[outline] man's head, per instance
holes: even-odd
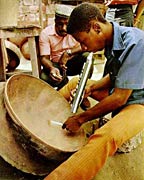
[[[74,8],[69,18],[69,21],[67,27],[67,33],[71,34],[76,40],[80,42],[83,50],[91,51],[95,52],[96,51],[102,50],[105,46],[106,42],[105,43],[106,35],[106,28],[110,26],[107,25],[109,24],[104,18],[100,11],[96,6],[91,3],[83,3]]]
[[[72,8],[70,6],[66,5],[58,4],[57,6],[56,4],[55,15],[55,28],[58,35],[63,37],[67,35],[67,27],[68,19],[72,11]]]

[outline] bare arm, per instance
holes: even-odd
[[[82,50],[80,45],[78,45],[74,47],[65,51],[62,55],[60,59],[59,64],[66,69],[66,66],[65,65],[67,62],[68,61],[75,55],[81,52]]]
[[[144,0],[141,0],[138,5],[135,12],[135,19],[134,26],[136,26],[139,21],[139,19],[141,16],[144,10]]]
[[[41,57],[41,63],[45,69],[47,69],[51,70],[53,67],[53,65],[50,59],[50,56],[49,55],[45,55]]]
[[[99,89],[109,88],[111,86],[111,82],[110,79],[109,74],[107,75],[101,79],[97,81],[90,86],[91,90],[91,92],[92,92]]]
[[[71,54],[74,55],[82,51],[81,47],[82,46],[78,45],[77,46],[71,49]]]
[[[95,80],[91,81],[90,79],[89,84],[88,82],[85,88],[85,97],[91,96],[93,98],[97,100],[101,99],[100,96],[101,96],[99,92],[99,96],[98,94],[99,97],[95,97],[96,91],[97,91],[110,88],[111,87],[111,83],[109,75],[106,75],[106,76],[100,79],[101,80],[93,81]]]
[[[81,120],[80,119],[80,123],[83,123],[99,117],[107,114],[111,112],[124,105],[127,101],[132,92],[132,90],[127,89],[123,89],[115,88],[114,92],[113,93],[102,100],[100,102],[90,109],[79,115]],[[81,118],[82,116],[82,120]]]
[[[109,96],[108,96],[102,100],[93,107],[86,111],[77,115],[71,117],[67,119],[68,120],[64,123],[63,128],[68,130],[74,132],[78,131],[81,125],[86,122],[99,117],[107,114],[115,110],[125,104],[127,101],[132,92],[132,90],[127,89],[123,89],[115,88],[115,90],[113,94]]]

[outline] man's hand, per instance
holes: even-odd
[[[74,89],[70,91],[70,95],[69,102],[71,104],[74,98],[76,91],[76,89]]]
[[[92,90],[91,85],[86,85],[84,93],[84,98],[86,98],[92,94]]]
[[[54,67],[54,68],[51,69],[50,73],[50,77],[55,81],[61,81],[62,79],[62,77],[60,73],[59,69]]]
[[[80,123],[82,119],[81,119],[79,115],[77,115],[69,117],[63,125],[62,128],[65,129],[70,132],[74,133],[78,131],[83,123]]]
[[[65,70],[68,68],[65,66],[68,60],[71,59],[71,56],[65,51],[62,55],[59,61],[60,67],[64,69]]]

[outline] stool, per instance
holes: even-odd
[[[6,81],[6,64],[8,60],[7,61],[6,49],[4,43],[4,39],[14,37],[20,37],[18,36],[24,37],[28,37],[28,40],[30,52],[30,57],[32,68],[32,75],[39,78],[40,68],[40,64],[39,59],[37,55],[37,47],[36,42],[38,38],[35,38],[39,36],[41,29],[41,28],[37,26],[33,26],[31,27],[25,28],[21,28],[13,27],[5,29],[0,29],[0,81]]]

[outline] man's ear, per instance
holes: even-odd
[[[94,21],[92,25],[94,30],[98,35],[101,31],[101,28],[99,24],[95,22]]]

